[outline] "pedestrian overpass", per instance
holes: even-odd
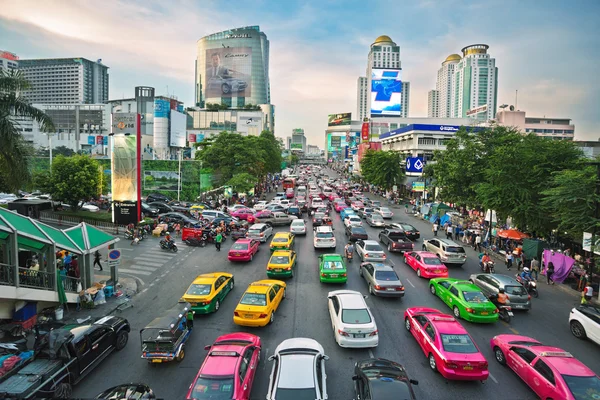
[[[303,158],[299,159],[299,163],[302,164],[321,165],[326,165],[327,163],[325,159],[320,157],[318,158]]]

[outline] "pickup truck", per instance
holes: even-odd
[[[291,216],[285,213],[281,212],[271,212],[273,213],[263,215],[265,216],[256,217],[255,220],[256,223],[265,223],[269,224],[273,226],[283,225],[283,226],[291,224],[292,220],[296,218],[295,216]]]
[[[92,324],[82,325],[67,325],[59,329],[53,330],[39,339],[35,346],[36,350],[34,360],[0,383],[0,398],[23,399],[42,398],[71,398],[72,386],[78,383],[91,372],[111,353],[115,350],[121,350],[127,345],[130,325],[126,319],[113,316],[106,316]]]
[[[412,241],[410,241],[404,231],[400,230],[394,230],[385,228],[379,234],[379,239],[382,244],[387,246],[388,251],[393,252],[398,252],[403,253],[406,251],[413,251],[414,246]]]

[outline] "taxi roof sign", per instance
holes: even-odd
[[[447,315],[441,316],[441,315],[439,316],[432,316],[428,317],[433,321],[442,322],[453,322],[457,320],[454,317],[450,316],[445,316]]]
[[[571,358],[573,357],[571,353],[567,352],[551,351],[547,351],[549,352],[542,352],[540,355],[540,356],[545,357],[562,357]]]
[[[234,351],[213,351],[209,354],[212,356],[222,356],[239,357],[239,353]]]

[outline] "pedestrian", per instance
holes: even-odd
[[[190,309],[187,313],[186,318],[187,326],[189,330],[192,330],[194,323],[194,316],[195,312],[191,310]]]
[[[553,262],[549,261],[546,270],[547,282],[548,286],[552,280],[552,285],[554,285],[554,280],[552,279],[554,272],[555,268]]]
[[[181,231],[181,224],[178,222],[177,222],[174,227],[176,232],[176,237],[180,237]]]
[[[453,229],[452,225],[450,224],[448,224],[446,228],[446,233],[447,239],[452,239]]]
[[[531,262],[531,264],[532,278],[535,273],[535,281],[539,280],[538,279],[539,270],[540,264],[536,257],[535,256]]]
[[[477,234],[475,238],[475,244],[474,248],[479,252],[481,252],[481,234]]]
[[[587,285],[588,281],[588,277],[587,273],[582,273],[580,276],[580,278],[578,284],[578,291],[581,291],[585,289]]]
[[[513,260],[513,256],[511,252],[507,252],[506,255],[506,262],[507,270],[510,271],[512,267]]]
[[[221,243],[223,239],[222,233],[220,231],[215,238],[215,243],[217,251],[220,251],[221,249]]]
[[[63,259],[63,265],[65,269],[65,275],[68,270],[69,270],[72,259],[72,258],[71,254],[67,251],[64,253],[66,254]]]
[[[97,264],[101,272],[102,270],[103,272],[103,268],[101,264],[101,255],[99,251],[100,250],[96,250],[94,254],[94,260],[93,267],[94,269]]]
[[[437,222],[434,222],[432,228],[432,230],[434,234],[434,236],[437,236],[439,228],[439,226]]]
[[[70,269],[69,270],[67,274],[69,276],[75,278],[80,278],[80,269],[79,271],[77,256],[73,256]]]

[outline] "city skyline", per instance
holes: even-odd
[[[600,9],[600,4],[587,0],[579,0],[581,8],[573,8],[559,1],[546,1],[543,8],[511,1],[500,3],[489,1],[437,1],[426,0],[416,3],[375,1],[367,8],[359,1],[285,2],[258,1],[251,7],[239,4],[232,16],[216,2],[175,1],[168,7],[159,2],[129,2],[111,1],[100,4],[89,2],[4,2],[0,16],[0,48],[15,53],[22,58],[85,57],[94,60],[100,58],[110,69],[110,99],[132,97],[135,85],[154,86],[158,94],[176,96],[188,106],[194,105],[194,67],[196,43],[201,37],[232,28],[259,25],[271,43],[270,56],[271,101],[276,107],[276,135],[285,139],[294,128],[304,127],[308,144],[322,145],[328,114],[356,111],[356,84],[358,76],[363,76],[370,45],[379,35],[389,35],[400,47],[404,79],[411,82],[410,117],[427,116],[427,93],[435,85],[436,73],[447,56],[473,43],[487,43],[496,59],[499,72],[498,104],[515,104],[515,91],[518,90],[518,107],[529,115],[541,117],[571,118],[576,126],[575,140],[597,140],[600,135],[595,129],[599,119],[596,109],[600,101],[600,82],[593,79],[595,62],[600,56],[594,50],[600,48],[594,17]],[[485,26],[473,24],[486,18]]]

